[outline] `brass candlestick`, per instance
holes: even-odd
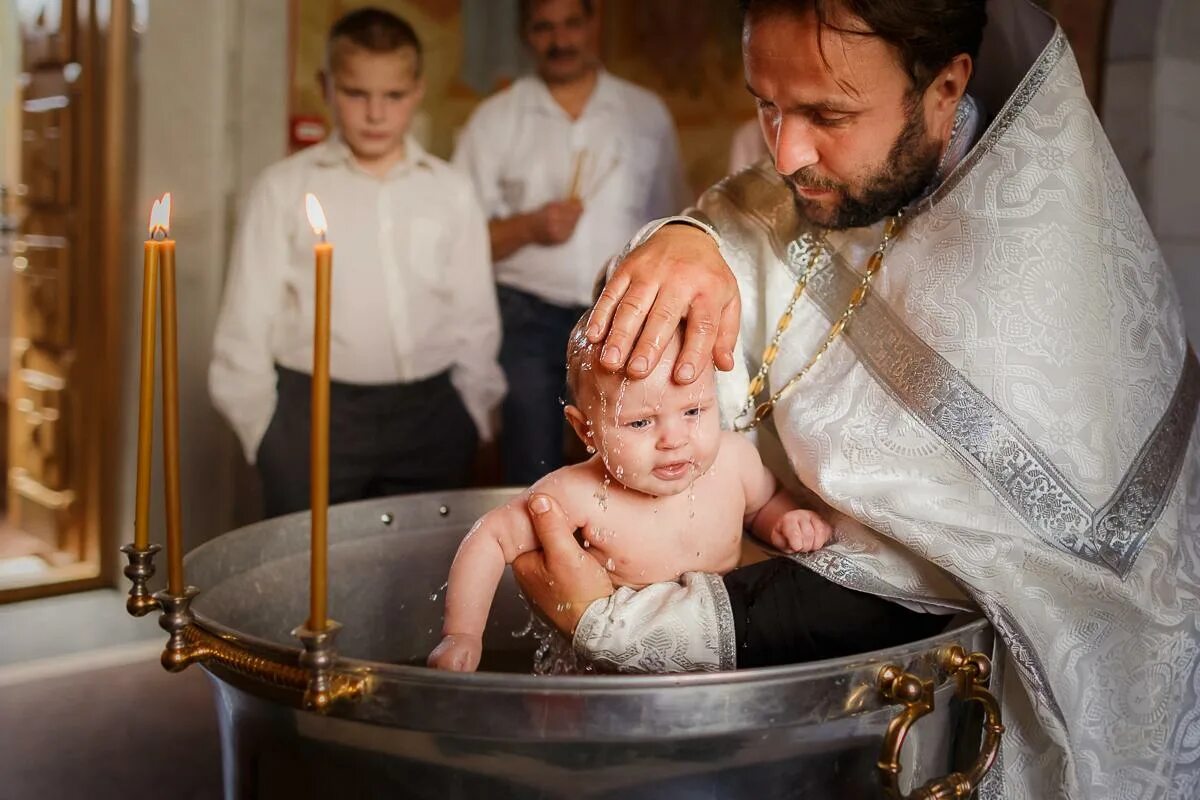
[[[199,592],[198,588],[187,586],[182,593],[177,595],[168,590],[159,591],[153,597],[164,609],[158,624],[169,634],[169,639],[161,657],[162,666],[170,672],[180,672],[196,660],[195,647],[187,640],[186,631],[193,625],[193,617],[190,607],[192,601]]]
[[[155,573],[154,556],[162,549],[159,544],[151,544],[143,549],[133,544],[126,544],[119,549],[127,556],[129,563],[123,570],[124,574],[132,583],[126,603],[127,612],[138,618],[144,616],[160,608],[158,600],[151,595],[148,588],[148,583]]]

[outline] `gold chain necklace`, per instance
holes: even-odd
[[[746,401],[736,419],[741,420],[754,411],[753,418],[747,423],[735,422],[734,429],[739,432],[750,432],[771,416],[778,401],[815,366],[846,327],[849,321],[866,299],[871,280],[882,267],[884,253],[898,230],[900,214],[887,219],[880,243],[867,262],[866,270],[844,311],[832,325],[822,344],[803,368],[789,379],[785,385],[756,407],[755,402],[766,386],[768,372],[779,354],[781,340],[791,324],[795,307],[805,290],[817,262],[825,247],[825,236],[821,236],[814,245],[806,266],[797,278],[796,285],[789,303],[778,321],[774,335],[764,351],[760,368],[750,384]]]

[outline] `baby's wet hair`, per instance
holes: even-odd
[[[602,344],[592,343],[586,335],[591,314],[590,308],[578,319],[569,336],[566,354],[566,383],[567,395],[565,399],[568,404],[576,405],[584,372],[591,372],[598,359]],[[623,373],[623,368],[619,372]]]
[[[596,373],[601,370],[618,378],[627,377],[624,365],[615,371],[599,366],[599,357],[604,342],[593,343],[588,339],[587,334],[591,313],[590,309],[582,315],[573,328],[569,337],[566,355],[566,383],[567,395],[565,399],[568,404],[578,405],[579,392],[586,379],[594,382]],[[685,323],[681,322],[674,335],[681,340],[685,329]]]

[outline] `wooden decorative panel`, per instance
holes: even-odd
[[[23,96],[22,115],[21,173],[27,188],[25,201],[31,205],[65,206],[71,202],[73,195],[73,137],[75,105],[70,85],[59,70],[32,74]]]
[[[23,226],[24,233],[13,245],[13,288],[16,313],[13,322],[13,334],[59,350],[69,348],[72,331],[70,241],[65,235],[65,224],[59,216],[31,213]]]
[[[9,468],[21,470],[33,495],[37,495],[37,486],[52,492],[60,492],[70,484],[69,462],[70,442],[68,437],[69,415],[67,407],[67,383],[62,370],[51,357],[33,347],[26,347],[18,361],[20,365],[13,382],[14,396],[10,400],[12,408],[13,461]]]
[[[16,0],[17,9],[23,46],[23,62],[26,70],[48,65],[63,65],[76,59],[76,34],[75,15],[71,7],[76,0]]]

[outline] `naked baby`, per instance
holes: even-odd
[[[715,377],[711,364],[691,386],[676,385],[671,377],[681,338],[677,332],[655,371],[641,381],[599,368],[594,346],[586,340],[586,315],[572,333],[567,356],[567,381],[571,399],[564,412],[577,435],[588,445],[589,460],[556,470],[530,489],[554,497],[578,529],[587,552],[608,570],[614,585],[638,589],[656,583],[679,580],[686,573],[726,573],[738,565],[744,528],[782,552],[808,552],[822,547],[831,535],[831,526],[814,511],[799,508],[764,466],[755,447],[741,435],[721,430],[716,406]],[[456,671],[474,671],[478,666],[487,616],[505,565],[539,545],[526,511],[527,492],[487,514],[468,533],[456,554],[449,576],[442,640],[428,658],[429,666]]]

